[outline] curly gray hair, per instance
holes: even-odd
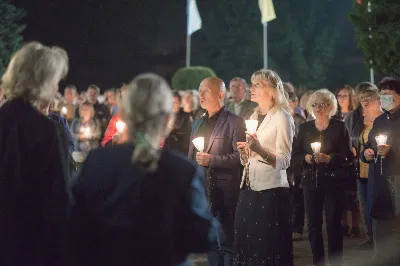
[[[49,47],[37,42],[32,42],[25,45],[13,55],[5,72],[2,78],[2,86],[4,87],[6,96],[12,98],[18,98],[28,102],[47,101],[52,101],[58,89],[58,84],[61,79],[66,76],[68,69],[68,55],[64,49],[57,47]]]
[[[167,122],[173,118],[173,99],[171,90],[167,82],[161,77],[152,73],[145,73],[134,78],[132,82],[128,85],[126,97],[122,98],[122,109],[123,119],[127,125],[128,139],[134,141],[136,146],[132,158],[133,163],[139,162],[146,172],[156,171],[160,154],[159,152],[161,140],[169,134],[170,129]]]

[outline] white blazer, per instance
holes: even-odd
[[[293,119],[289,112],[282,108],[274,107],[269,111],[256,132],[258,139],[262,147],[275,155],[276,155],[276,166],[275,168],[268,164],[267,164],[265,159],[256,153],[248,151],[248,158],[241,158],[241,162],[245,167],[241,183],[241,187],[244,187],[246,171],[248,170],[251,190],[258,191],[279,187],[289,187],[286,171],[290,164],[292,145],[295,128]],[[257,120],[258,115],[256,110],[249,119]]]

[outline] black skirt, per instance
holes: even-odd
[[[262,191],[254,191],[247,187],[240,191],[236,214],[235,225],[233,264],[237,266],[293,266],[293,251],[291,221],[291,210],[289,188],[275,188]]]

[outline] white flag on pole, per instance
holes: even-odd
[[[187,9],[187,34],[190,35],[200,29],[201,29],[202,25],[202,21],[198,10],[196,0],[186,0],[189,1]]]

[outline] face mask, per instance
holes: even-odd
[[[381,95],[380,97],[381,107],[387,111],[389,111],[395,107],[395,105],[393,101],[393,95]]]

